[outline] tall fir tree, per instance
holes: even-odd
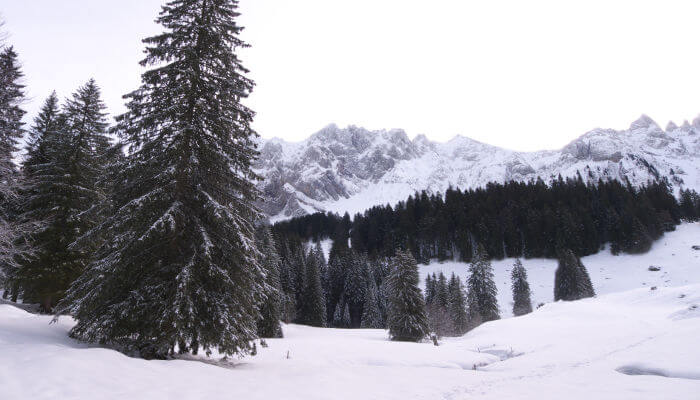
[[[475,254],[472,262],[469,267],[469,276],[467,282],[467,302],[469,317],[469,328],[472,329],[484,322],[500,319],[497,301],[497,290],[490,261],[488,260],[486,252],[482,245],[477,245]]]
[[[265,299],[260,305],[260,317],[257,323],[257,333],[260,338],[281,338],[283,334],[280,322],[282,318],[283,296],[279,270],[281,264],[281,260],[276,248],[269,226],[263,225],[256,230],[258,247],[262,257],[260,262],[265,273]]]
[[[23,168],[29,180],[24,195],[23,217],[28,220],[45,220],[46,224],[31,236],[31,242],[37,249],[36,256],[24,259],[16,275],[16,281],[26,299],[40,303],[42,311],[51,312],[71,284],[84,270],[98,241],[96,237],[91,237],[83,243],[78,243],[79,239],[99,223],[100,214],[95,211],[106,199],[103,177],[106,171],[110,141],[106,133],[107,123],[99,88],[93,79],[84,84],[66,102],[61,113],[57,112],[57,100],[54,93],[47,99],[31,130],[32,134]]]
[[[320,260],[312,249],[306,259],[306,280],[302,298],[300,322],[312,326],[321,327],[325,326],[326,318],[325,300],[321,282],[320,269]]]
[[[257,178],[250,165],[256,156],[255,133],[250,126],[254,113],[240,102],[249,95],[254,85],[234,51],[247,46],[239,37],[242,27],[237,24],[238,2],[234,0],[173,0],[164,5],[156,21],[164,27],[164,33],[146,39],[146,56],[141,65],[155,67],[142,74],[142,87],[126,95],[128,111],[117,118],[117,130],[129,151],[116,184],[115,213],[98,227],[110,236],[96,252],[96,260],[72,286],[60,310],[71,313],[78,320],[70,335],[81,340],[118,344],[129,350],[137,350],[145,357],[166,357],[178,343],[194,351],[200,346],[208,353],[213,349],[228,355],[246,353],[252,349],[251,340],[255,338],[259,304],[264,297],[264,274],[254,236],[254,222],[260,215],[253,204],[259,196],[252,181]]]
[[[349,267],[345,276],[344,292],[344,297],[348,305],[351,319],[351,326],[354,328],[360,327],[364,304],[368,283],[368,269],[366,255],[351,251]]]
[[[376,284],[374,280],[370,280],[366,293],[364,304],[363,314],[362,315],[361,328],[380,329],[384,328],[384,322],[381,313],[379,301],[379,292]]]
[[[466,294],[461,279],[453,273],[449,281],[448,288],[448,302],[447,309],[452,325],[454,335],[460,335],[464,333],[468,330],[468,319]]]
[[[18,149],[18,144],[24,133],[24,126],[22,119],[25,113],[21,105],[24,100],[24,87],[21,82],[23,74],[20,68],[16,53],[12,47],[0,48],[0,284],[8,288],[8,283],[4,282],[7,275],[13,275],[16,267],[17,258],[26,255],[27,248],[22,241],[24,234],[28,232],[29,225],[18,223],[16,217],[22,180],[13,160],[14,154]]]
[[[388,309],[387,324],[391,339],[398,341],[420,341],[428,334],[429,330],[423,295],[418,285],[419,279],[417,262],[409,251],[397,250],[396,255],[393,260],[393,267],[388,279]]]
[[[591,282],[590,277],[585,267],[577,256],[570,249],[564,249],[560,251],[557,269],[555,273],[554,296],[555,301],[561,300],[570,301],[595,296],[595,292]]]
[[[511,274],[511,285],[513,296],[513,314],[516,316],[524,315],[532,312],[531,293],[528,281],[527,280],[527,273],[520,260],[521,259],[516,259]]]

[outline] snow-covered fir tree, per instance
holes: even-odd
[[[516,316],[524,315],[532,312],[531,293],[527,277],[527,273],[520,260],[521,259],[516,259],[511,273],[511,285],[513,296],[513,314]]]
[[[367,260],[364,254],[359,254],[351,250],[349,267],[345,275],[344,293],[344,297],[349,308],[351,320],[351,326],[355,328],[360,326],[363,309],[368,283],[368,273]]]
[[[454,330],[454,326],[448,308],[448,303],[449,297],[447,279],[442,271],[438,274],[433,273],[431,281],[430,295],[426,295],[431,301],[426,303],[426,309],[428,317],[430,329],[438,338],[452,334]]]
[[[141,87],[126,95],[128,111],[117,118],[117,131],[128,147],[129,153],[122,165],[115,192],[115,213],[98,228],[110,235],[95,254],[96,259],[72,286],[61,308],[78,319],[70,335],[82,340],[117,344],[129,350],[137,350],[145,357],[165,357],[179,343],[194,351],[201,346],[208,354],[213,348],[226,355],[248,352],[256,333],[259,304],[264,297],[264,273],[254,236],[254,221],[260,216],[252,203],[258,199],[251,163],[257,154],[254,141],[256,135],[250,126],[254,113],[240,102],[249,95],[253,85],[235,51],[247,46],[239,37],[242,28],[237,22],[238,2],[234,0],[172,0],[165,5],[156,21],[164,27],[164,33],[146,39],[146,56],[141,65],[154,67],[143,74]]]
[[[432,303],[434,298],[436,289],[435,286],[435,273],[431,274],[427,274],[427,275],[425,279],[425,296],[426,305],[428,305]]]
[[[322,327],[326,325],[326,318],[325,299],[321,282],[320,269],[319,263],[322,261],[315,253],[312,249],[306,259],[305,285],[302,298],[299,322],[311,326]]]
[[[263,225],[256,230],[256,237],[261,256],[261,264],[265,274],[265,299],[260,305],[260,317],[257,323],[257,333],[260,338],[280,338],[283,334],[280,323],[282,317],[283,297],[279,269],[281,264],[281,260],[276,248],[269,226]]]
[[[95,211],[97,206],[105,201],[105,191],[102,178],[105,174],[110,140],[106,133],[107,123],[99,88],[94,80],[90,80],[69,98],[59,115],[57,111],[57,100],[54,94],[47,99],[32,129],[32,136],[23,168],[29,180],[24,195],[23,217],[28,220],[43,220],[47,223],[30,238],[37,251],[34,257],[24,259],[16,274],[16,282],[26,300],[39,303],[43,311],[50,312],[74,280],[80,275],[91,258],[92,245],[99,243],[97,236],[86,239],[87,246],[75,242],[99,223],[100,215]]]
[[[334,241],[330,251],[327,272],[327,277],[325,280],[327,286],[324,290],[326,294],[328,318],[329,322],[335,323],[336,319],[334,315],[336,309],[342,298],[345,287],[345,282],[346,274],[352,260],[350,250],[347,246],[347,239],[345,243]]]
[[[460,335],[464,333],[468,330],[468,324],[467,303],[466,294],[461,279],[453,273],[450,278],[448,285],[448,302],[447,309],[452,325],[454,335]]]
[[[376,284],[372,278],[369,283],[367,288],[362,317],[361,328],[381,329],[384,328],[384,321],[381,313],[379,301],[379,292]]]
[[[482,323],[494,320],[499,319],[499,310],[497,302],[497,290],[491,265],[486,252],[482,245],[477,245],[475,254],[469,268],[469,276],[467,280],[467,303],[469,319],[469,328],[472,329]]]
[[[435,294],[434,301],[439,307],[446,308],[448,304],[448,287],[447,278],[441,270],[437,277],[437,281],[435,285]]]
[[[28,248],[22,244],[22,239],[29,230],[30,225],[18,223],[16,216],[19,203],[19,192],[22,181],[19,173],[13,160],[14,154],[18,149],[18,143],[24,133],[24,128],[22,120],[25,113],[21,106],[24,99],[24,87],[21,82],[23,75],[19,65],[18,56],[12,47],[0,48],[0,285],[9,286],[6,281],[3,285],[6,275],[12,275],[16,267],[17,258],[26,254]]]
[[[564,249],[560,251],[558,262],[558,266],[555,273],[554,296],[555,301],[561,300],[570,301],[595,296],[595,292],[588,273],[585,267],[579,258],[570,249]]]
[[[393,267],[387,281],[388,297],[388,307],[387,324],[391,339],[399,341],[420,341],[428,334],[429,330],[423,295],[418,285],[419,279],[417,263],[409,251],[397,250],[396,255],[393,259]]]

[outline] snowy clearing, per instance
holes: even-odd
[[[534,294],[533,302],[550,302],[531,314],[487,323],[459,338],[445,338],[438,348],[429,343],[398,343],[388,341],[386,331],[311,328],[297,325],[284,325],[285,339],[268,339],[269,348],[258,347],[258,356],[223,362],[217,356],[164,361],[145,361],[103,348],[77,343],[66,336],[74,320],[64,316],[55,324],[50,324],[51,317],[33,314],[11,305],[0,304],[0,399],[233,399],[475,399],[660,399],[695,399],[700,392],[700,346],[696,345],[700,332],[700,251],[690,249],[700,241],[698,224],[685,224],[658,241],[647,255],[637,256],[600,254],[584,258],[599,297],[580,301],[551,303],[554,260],[525,260]],[[509,272],[513,260],[494,262],[502,310],[510,308]],[[466,274],[466,265],[457,263],[434,264],[420,267],[422,274],[440,269]],[[662,267],[659,272],[647,271],[650,264]]]
[[[700,283],[700,251],[692,249],[692,246],[700,244],[700,223],[685,223],[677,226],[675,231],[667,233],[653,244],[650,252],[640,255],[631,255],[625,254],[613,256],[608,249],[593,255],[581,258],[589,273],[597,295],[619,292],[642,287],[673,287],[695,283]],[[542,303],[552,302],[553,298],[554,274],[557,267],[557,259],[520,259],[527,272],[532,294],[533,308]],[[498,286],[498,300],[502,318],[512,316],[511,270],[515,259],[509,258],[502,260],[492,260],[495,281]],[[464,281],[468,274],[468,263],[447,261],[442,263],[435,261],[428,265],[418,264],[423,286],[426,274],[443,272],[448,278],[453,271]],[[650,266],[660,267],[660,271],[649,271]]]

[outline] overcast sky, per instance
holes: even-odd
[[[342,126],[353,124],[373,129],[404,128],[411,137],[421,133],[443,142],[458,134],[516,150],[556,149],[594,127],[625,128],[643,112],[664,126],[670,120],[692,119],[700,113],[700,1],[589,0],[583,1],[499,0],[479,1],[457,0],[241,0],[241,23],[247,27],[243,37],[254,47],[240,54],[258,86],[247,103],[258,113],[254,126],[262,136],[301,140],[333,121]],[[140,81],[141,39],[161,30],[152,22],[160,8],[161,0],[0,0],[5,28],[22,61],[28,88],[30,118],[53,88],[64,98],[92,76],[97,80],[112,115],[124,110],[121,95],[136,88]]]

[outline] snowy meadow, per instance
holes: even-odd
[[[113,350],[83,344],[66,337],[74,321],[68,316],[51,325],[51,316],[35,315],[8,304],[0,305],[0,383],[6,399],[100,398],[197,399],[203,398],[290,399],[449,399],[472,398],[495,399],[537,398],[608,399],[694,399],[700,391],[700,348],[696,344],[700,326],[700,251],[690,248],[700,237],[698,224],[684,224],[655,243],[649,254],[612,256],[606,252],[584,258],[599,296],[574,302],[551,302],[554,261],[523,260],[530,274],[533,301],[547,303],[529,315],[488,322],[460,337],[442,339],[438,347],[427,341],[420,343],[389,342],[386,330],[316,328],[292,324],[283,326],[284,339],[266,339],[268,347],[258,346],[258,355],[224,360],[219,356],[186,356],[168,361],[131,358]],[[499,289],[499,302],[505,315],[509,307],[508,272],[512,260],[494,261],[494,271]],[[467,264],[451,263],[420,266],[422,276],[437,270],[463,272]],[[661,267],[661,271],[648,271],[649,264]]]

